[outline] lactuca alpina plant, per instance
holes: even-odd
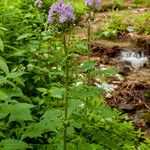
[[[85,0],[85,5],[90,9],[98,9],[100,5],[100,0]]]
[[[34,6],[39,7],[37,8],[41,8],[43,3],[42,0],[36,0],[34,4]]]
[[[58,0],[58,2],[54,4],[50,7],[48,18],[48,22],[51,23],[62,23],[60,24],[70,21],[72,21],[70,22],[74,21],[75,17],[74,16],[74,10],[72,6],[68,3],[65,4],[62,0]]]
[[[64,97],[65,102],[65,106],[64,111],[65,109],[64,120],[64,146],[63,150],[66,150],[67,148],[67,137],[68,119],[68,110],[69,96],[68,98],[69,92],[69,64],[68,55],[69,53],[67,48],[66,35],[67,28],[69,28],[68,23],[73,22],[75,19],[74,14],[74,10],[72,6],[68,3],[65,4],[62,0],[58,0],[58,2],[54,4],[50,7],[48,18],[48,23],[56,25],[58,24],[62,26],[63,31],[61,32],[64,32],[63,37],[63,42],[65,57],[66,57],[65,62],[65,87],[66,91]]]

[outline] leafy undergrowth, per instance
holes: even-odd
[[[44,14],[52,3],[47,2],[43,4],[43,9],[38,9],[33,6],[34,1],[21,1],[3,0],[0,11],[0,18],[2,21],[0,25],[0,104],[0,150],[22,150],[29,149],[42,150],[46,149],[59,150],[63,150],[63,141],[64,127],[68,128],[67,137],[67,144],[68,150],[85,150],[105,150],[109,149],[116,150],[124,149],[129,150],[139,149],[144,150],[148,150],[150,146],[150,142],[144,135],[142,132],[135,130],[134,125],[129,121],[125,120],[126,115],[122,115],[121,113],[114,109],[107,107],[103,99],[103,94],[102,90],[95,86],[90,84],[87,80],[98,76],[99,78],[115,74],[114,69],[102,70],[94,70],[97,62],[80,62],[76,61],[80,54],[88,53],[85,42],[72,38],[68,42],[70,43],[69,50],[69,54],[68,58],[70,63],[69,86],[68,99],[69,97],[68,112],[68,117],[67,121],[64,121],[64,109],[65,103],[64,99],[66,90],[65,89],[65,75],[64,71],[66,58],[63,49],[60,32],[58,29],[57,34],[57,38],[54,34],[55,28],[50,28],[46,22],[47,16]],[[82,13],[79,9],[75,15],[80,18]]]
[[[118,13],[117,11],[113,12],[105,19],[105,23],[104,23],[102,28],[101,30],[97,35],[99,34],[101,37],[108,38],[116,38],[121,35],[125,35],[129,33],[141,34],[145,35],[149,35],[150,33],[150,29],[149,20],[150,16],[149,11],[140,13],[141,12],[138,12],[133,10],[131,11],[123,11]],[[111,14],[111,18],[110,16]]]

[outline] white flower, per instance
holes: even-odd
[[[123,79],[120,74],[115,74],[115,77],[119,80],[123,80]]]
[[[83,109],[85,105],[84,103],[83,103],[78,106]]]
[[[79,86],[83,84],[83,82],[76,82],[75,86]]]
[[[106,120],[109,122],[113,121],[112,120],[112,118],[107,118]]]
[[[101,122],[105,122],[105,121],[102,117]]]
[[[33,68],[33,64],[28,64],[27,67],[28,69],[32,69]]]
[[[111,93],[107,93],[105,97],[108,98],[112,98],[112,94]]]
[[[50,68],[53,70],[54,70],[57,68],[55,67]]]
[[[97,87],[102,89],[106,91],[104,92],[110,92],[114,91],[115,88],[117,88],[117,85],[109,84],[105,83],[99,84],[95,83],[95,84]]]
[[[23,65],[20,69],[21,71],[25,71],[26,67],[23,67]]]
[[[46,58],[48,58],[48,54],[45,53],[43,56]]]
[[[80,74],[78,74],[78,77],[82,79],[84,78],[84,75]]]

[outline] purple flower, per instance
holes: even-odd
[[[42,0],[36,0],[34,4],[34,6],[38,7],[39,8],[43,7],[42,6],[42,2],[43,4]]]
[[[50,7],[48,18],[48,22],[51,23],[55,23],[55,21],[58,23],[63,23],[69,21],[74,21],[75,17],[74,16],[74,10],[70,4],[69,3],[65,4],[62,0],[58,0],[58,2],[54,4]]]
[[[97,8],[95,9],[99,8],[100,4],[100,0],[85,0],[85,3],[87,7],[92,8]]]

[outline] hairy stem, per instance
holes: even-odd
[[[89,54],[88,57],[88,61],[90,62],[91,46],[90,47],[91,37],[91,11],[89,11],[88,22],[87,20],[88,25],[87,30],[87,46]],[[87,73],[87,85],[89,83],[90,77],[90,70],[88,70]]]
[[[91,21],[91,10],[89,13],[88,22],[87,35],[87,41],[88,51],[90,54],[91,50],[90,41],[92,40],[90,39],[91,33],[91,23],[90,25]],[[90,61],[90,56],[89,59]]]
[[[88,23],[87,32],[87,46],[89,54],[88,57],[88,61],[90,62],[91,47],[90,45],[91,39],[91,11],[89,11],[89,14],[87,22]],[[87,114],[88,108],[88,98],[86,98],[85,103],[85,116]],[[88,70],[87,73],[87,85],[89,85],[90,81],[90,70]],[[88,87],[87,90],[88,92]]]
[[[65,121],[64,126],[64,150],[68,149],[67,148],[67,126],[66,122],[67,124],[68,114],[68,97],[69,83],[68,84],[69,76],[69,68],[68,55],[68,51],[66,41],[66,36],[64,33],[63,42],[65,55],[66,59],[65,62],[65,90],[66,88],[65,97],[65,112],[64,123]]]

